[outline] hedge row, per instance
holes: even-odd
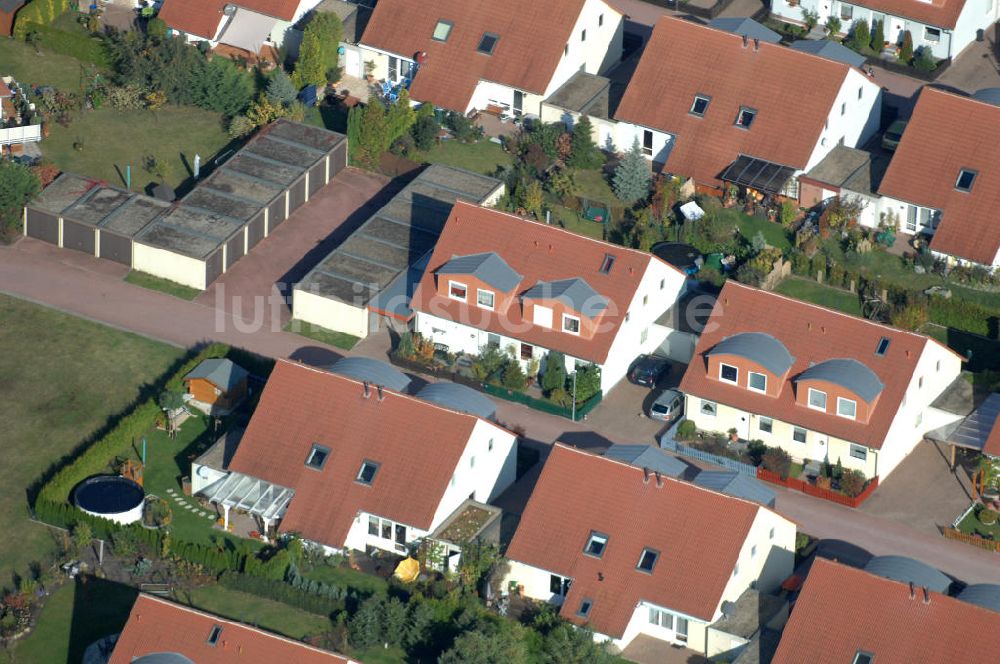
[[[986,337],[992,339],[998,339],[998,319],[1000,319],[1000,311],[992,310],[965,299],[933,297],[929,301],[928,312],[930,321],[943,326],[954,328]]]
[[[220,575],[219,582],[223,587],[277,601],[316,614],[329,615],[337,613],[346,608],[346,603],[344,599],[336,599],[315,594],[294,587],[283,581],[253,577],[248,575],[227,572]]]
[[[50,24],[58,17],[70,8],[70,0],[32,0],[17,12],[14,30],[14,36],[19,39],[24,39],[31,29],[36,29],[40,26],[46,26]]]

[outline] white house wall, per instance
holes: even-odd
[[[293,290],[292,307],[292,318],[316,325],[331,330],[344,333],[363,338],[367,336],[368,330],[368,310],[364,307],[359,307],[296,288]]]
[[[200,464],[192,463],[191,474],[191,491],[192,495],[197,494],[210,485],[228,475],[228,472],[222,471]]]
[[[345,541],[342,546],[333,545],[332,549],[339,550],[345,549],[363,551],[370,547],[398,554],[400,553],[395,541],[395,528],[396,524],[406,526],[406,543],[410,544],[427,536],[429,532],[398,522],[393,521],[392,538],[386,540],[379,535],[371,535],[368,531],[370,516],[383,517],[365,512],[359,512],[352,523]]]
[[[617,126],[617,145],[621,151],[628,151],[636,140],[642,147],[644,132],[648,129],[652,134],[652,143],[651,154],[643,153],[646,158],[656,163],[666,163],[674,146],[674,135],[669,133],[641,126],[623,122],[619,122]]]
[[[815,167],[830,151],[840,143],[852,148],[864,144],[877,133],[880,121],[882,96],[881,88],[874,83],[856,69],[849,68],[833,105],[829,112],[825,126],[805,168],[806,172]]]
[[[132,268],[200,290],[204,290],[206,286],[206,263],[202,260],[195,259],[172,252],[133,241],[132,245],[133,259]]]
[[[579,71],[594,74],[603,74],[619,62],[622,56],[624,24],[623,15],[601,0],[587,0],[570,35],[563,55],[542,97],[547,98]],[[581,40],[582,30],[586,30],[586,41]],[[603,14],[603,25],[597,25]]]
[[[976,40],[978,30],[983,29],[989,33],[992,29],[992,25],[1000,17],[996,0],[966,0],[951,37],[951,57],[957,56],[969,45]],[[917,35],[913,35],[915,50],[918,44]],[[944,32],[941,40],[945,38]]]
[[[592,137],[596,144],[602,149],[613,152],[619,149],[616,143],[618,128],[618,123],[612,120],[592,116],[588,116],[592,126]],[[581,113],[570,111],[548,103],[544,101],[541,106],[541,120],[546,123],[562,122],[570,131],[580,121]]]
[[[507,588],[512,581],[522,588],[522,595],[537,600],[559,605],[563,604],[563,597],[552,593],[550,583],[551,577],[553,573],[539,568],[516,561],[511,559],[508,572],[502,587]]]

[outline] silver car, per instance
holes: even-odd
[[[670,423],[674,422],[682,416],[684,408],[684,399],[679,391],[672,389],[668,389],[656,398],[650,407],[649,418]]]

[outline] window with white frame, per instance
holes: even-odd
[[[738,371],[737,367],[723,363],[720,363],[719,376],[720,380],[735,384],[738,382]]]
[[[705,95],[697,94],[694,99],[689,113],[698,117],[703,117],[708,107],[712,97]]]
[[[368,534],[374,536],[379,536],[380,532],[380,519],[375,516],[369,516]]]
[[[658,551],[646,547],[642,552],[637,567],[638,570],[649,573],[652,573],[659,555]]]
[[[765,374],[750,371],[752,372],[748,372],[748,389],[759,392],[766,392],[767,384],[767,378]]]
[[[741,107],[739,111],[735,122],[736,126],[746,129],[750,128],[755,119],[757,111],[754,109],[747,107]]]
[[[365,460],[362,464],[356,477],[356,481],[362,484],[371,485],[375,477],[380,466],[379,463],[369,460]]]
[[[754,545],[752,545],[750,554],[751,560],[755,558],[756,556],[757,551],[757,547],[754,543]]]
[[[453,27],[453,22],[441,19],[436,24],[432,37],[435,41],[447,42],[448,38]]]
[[[874,654],[862,650],[858,650],[851,664],[874,664],[875,658]]]
[[[867,448],[856,444],[850,444],[850,456],[859,460],[866,461],[867,457]]]
[[[772,527],[769,532],[769,540],[773,540],[775,535],[775,529],[776,528]]]
[[[702,400],[700,410],[701,414],[714,417],[717,413],[717,403],[705,400]]]
[[[533,324],[548,328],[551,328],[553,323],[553,308],[548,307],[537,304],[532,307],[533,311],[532,314]]]
[[[640,344],[645,344],[648,338],[649,327],[648,329],[648,327],[641,330],[640,335]]]
[[[807,433],[805,429],[800,427],[793,427],[792,436],[794,442],[801,443],[806,443],[807,437]]]
[[[826,411],[827,405],[827,395],[825,392],[812,388],[808,388],[808,406],[814,409]]]
[[[550,592],[555,595],[564,596],[567,594],[571,584],[571,579],[570,579],[553,574],[550,577]]]
[[[495,296],[494,292],[477,288],[477,304],[481,307],[493,310],[492,309],[494,308]]]
[[[643,130],[642,149],[643,154],[650,156],[653,154],[653,136],[652,131],[648,130]]]
[[[604,534],[592,531],[587,541],[587,543],[584,549],[584,553],[598,558],[602,557],[608,542],[608,536]]]
[[[562,317],[562,325],[563,331],[573,334],[580,334],[580,318],[575,316],[564,314]]]
[[[842,397],[837,397],[837,414],[842,417],[853,419],[856,418],[857,403],[853,400]]]
[[[449,289],[448,293],[450,298],[463,301],[466,301],[467,297],[467,286],[462,283],[454,281],[449,281]]]
[[[843,21],[847,21],[852,20],[853,14],[853,6],[845,3],[841,3],[840,10],[840,16]]]
[[[758,420],[758,428],[761,432],[768,433],[772,433],[773,429],[773,422],[772,418],[760,416]]]
[[[940,29],[925,26],[924,31],[924,40],[928,42],[934,43],[938,43],[941,37],[941,33]]]
[[[313,444],[305,462],[308,467],[319,470],[322,470],[329,456],[331,450],[328,447],[317,444]]]
[[[688,626],[687,619],[664,610],[650,607],[648,619],[649,623],[675,632],[675,637],[680,641],[687,641],[688,635]]]

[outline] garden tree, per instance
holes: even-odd
[[[271,103],[276,105],[287,106],[291,105],[296,99],[297,95],[297,91],[291,79],[283,69],[277,68],[268,81],[266,89],[266,96]]]
[[[389,106],[386,116],[386,123],[388,139],[387,146],[390,145],[399,138],[410,131],[416,121],[416,112],[411,105],[408,91],[404,88],[400,92],[397,100]]]
[[[346,133],[348,145],[349,156],[352,163],[356,162],[357,158],[360,141],[360,128],[364,110],[362,106],[356,105],[349,109],[346,124]]]
[[[593,364],[578,366],[576,372],[576,399],[578,403],[586,401],[596,394],[601,391],[601,375],[600,366]]]
[[[527,379],[519,361],[515,360],[508,362],[503,369],[501,376],[501,383],[505,389],[515,391],[522,391],[526,388]]]
[[[340,79],[339,56],[339,46],[343,36],[343,25],[338,15],[328,12],[315,12],[303,32],[303,40],[307,34],[315,34],[321,47],[320,58],[325,82],[333,83]]]
[[[231,118],[228,128],[228,132],[231,138],[241,138],[252,132],[256,126],[246,115],[239,115]]]
[[[542,647],[542,661],[548,664],[613,664],[617,659],[609,653],[605,645],[595,642],[593,632],[585,628],[577,628],[560,620],[560,623],[545,634]]]
[[[402,631],[402,645],[407,651],[412,650],[422,645],[428,638],[428,631],[435,618],[434,609],[426,602],[422,600],[417,594],[412,595],[408,604],[406,623]]]
[[[541,183],[537,179],[532,179],[524,189],[524,208],[537,219],[541,219],[543,215],[544,193]]]
[[[502,627],[495,627],[486,631],[479,629],[466,632],[457,638],[451,648],[444,652],[438,660],[438,664],[527,664],[527,655],[519,626],[511,625]]]
[[[402,602],[395,596],[383,602],[382,609],[382,628],[383,640],[391,645],[401,645],[404,635],[404,631],[407,625],[408,615],[407,605]]]
[[[166,38],[168,31],[168,26],[163,20],[155,16],[146,23],[146,34],[150,37],[159,40]]]
[[[557,351],[549,351],[546,357],[545,364],[545,370],[542,375],[540,385],[542,390],[547,394],[556,389],[565,389],[567,375],[566,368],[565,356],[561,353]]]
[[[761,465],[768,471],[776,473],[780,475],[782,479],[786,479],[789,475],[791,464],[791,458],[787,451],[776,447],[769,447],[763,456]]]
[[[908,65],[913,58],[913,41],[912,36],[909,30],[905,30],[903,34],[902,44],[899,53],[899,61]]]
[[[854,23],[851,38],[851,45],[854,50],[861,51],[869,49],[872,37],[869,29],[869,25],[866,19],[859,19]]]
[[[856,497],[864,490],[866,482],[864,474],[860,471],[853,469],[845,469],[840,479],[840,488],[843,493],[849,497]]]
[[[583,116],[574,126],[572,130],[571,151],[567,164],[573,168],[586,169],[596,169],[602,167],[605,158],[592,138],[593,126],[588,116]]]
[[[363,602],[357,611],[351,618],[349,622],[349,637],[351,645],[355,648],[364,649],[383,643],[382,599],[378,597],[371,597]]]
[[[873,21],[871,32],[871,40],[870,45],[872,50],[877,54],[881,53],[884,46],[884,20]]]
[[[247,74],[236,67],[234,63],[222,58],[215,58],[200,69],[200,74],[193,82],[196,87],[193,93],[193,101],[195,105],[229,116],[233,116],[245,110],[250,103],[253,93],[253,82]]]
[[[184,405],[183,397],[183,393],[178,390],[163,390],[158,397],[158,403],[161,409],[165,411],[174,411],[180,408]]]
[[[437,137],[440,131],[440,126],[435,119],[433,115],[420,115],[419,112],[411,131],[414,141],[415,146],[418,150],[427,151],[433,148],[436,143]]]
[[[358,146],[356,153],[358,163],[366,168],[373,169],[377,167],[380,157],[388,148],[391,142],[389,132],[385,108],[381,101],[373,98],[365,108],[361,118],[359,129]]]
[[[41,189],[38,177],[27,167],[11,160],[0,160],[0,240],[7,242],[17,235],[21,229],[23,209],[25,205],[37,196]]]
[[[653,221],[653,209],[651,205],[637,210],[628,211],[632,221],[626,236],[628,246],[643,251],[649,251],[654,244],[664,238],[659,225]]]
[[[254,128],[266,125],[276,119],[285,115],[285,108],[279,104],[274,104],[266,94],[260,94],[247,110],[246,117],[250,123]]]
[[[317,31],[311,31],[307,29],[304,32],[292,78],[294,85],[300,90],[310,85],[323,86],[326,82],[325,54],[321,36]]]
[[[645,198],[648,194],[651,175],[650,168],[640,149],[638,138],[635,138],[630,149],[615,169],[612,185],[616,196],[627,203],[634,204]]]

